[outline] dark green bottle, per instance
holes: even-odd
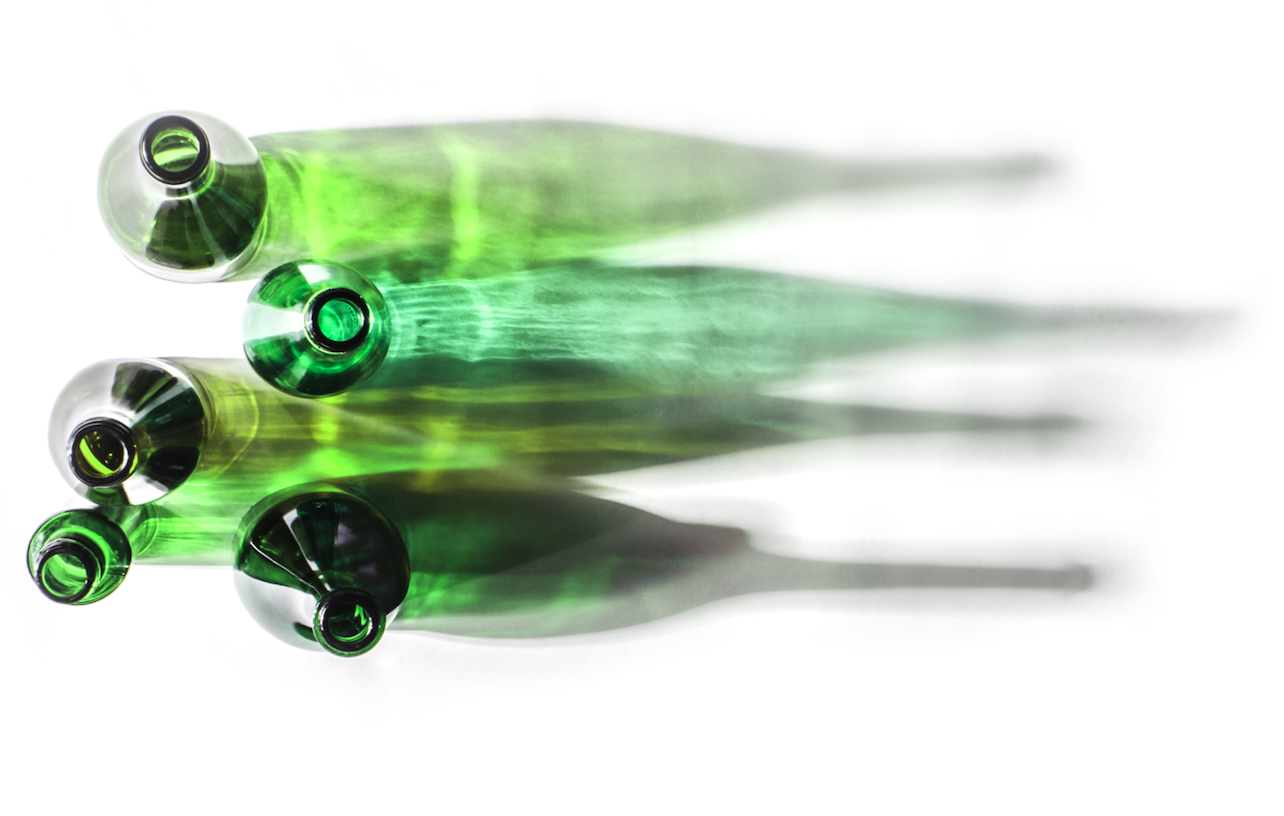
[[[396,427],[375,416],[359,416],[322,402],[295,399],[265,386],[242,360],[190,359],[126,359],[105,361],[87,368],[74,377],[58,398],[50,421],[49,446],[62,477],[81,495],[99,504],[145,504],[187,485],[218,490],[229,503],[245,499],[245,507],[270,490],[310,480],[393,470],[494,464],[494,453],[467,449],[450,439],[429,439],[405,427]]]
[[[374,504],[342,488],[322,483],[294,488],[272,496],[255,506],[243,519],[234,560],[237,591],[250,613],[271,633],[298,646],[322,648],[339,656],[355,656],[373,649],[407,594],[410,581],[410,568],[405,544],[397,527]]]
[[[473,279],[378,285],[351,267],[323,260],[284,264],[259,281],[250,296],[244,320],[244,347],[248,361],[264,379],[293,396],[320,397],[342,393],[380,372],[372,383],[406,387],[468,383],[484,377],[496,382],[585,381],[622,378],[654,388],[688,392],[731,387],[754,388],[802,375],[816,362],[903,345],[956,340],[1058,324],[1065,315],[998,304],[917,296],[789,275],[717,267],[628,267],[586,262]]]
[[[1042,169],[1042,162],[1027,156],[960,162],[859,163],[612,125],[553,121],[519,121],[289,133],[247,139],[215,118],[189,111],[147,117],[126,128],[106,151],[99,174],[99,207],[109,232],[133,262],[154,276],[196,283],[262,274],[282,263],[312,256],[350,263],[374,255],[412,253],[415,263],[391,271],[408,280],[424,275],[473,276],[521,269],[584,256],[667,233],[730,218],[806,196],[895,185],[1027,177]]]
[[[525,480],[511,473],[434,471],[297,487],[266,500],[245,517],[237,557],[236,588],[254,618],[272,634],[295,645],[351,656],[371,649],[386,627],[481,637],[541,637],[597,632],[656,620],[706,603],[753,592],[898,588],[1000,588],[1077,591],[1091,586],[1091,571],[1080,565],[1052,568],[830,563],[770,554],[750,547],[745,532],[737,528],[675,522],[629,506],[581,494],[554,483]]]
[[[132,530],[141,530],[147,522],[138,518],[140,508],[127,508],[135,512],[127,518],[111,519],[111,514],[92,509],[66,511],[50,518],[36,531],[29,543],[27,557],[29,573],[45,596],[58,603],[83,605],[97,601],[114,591],[124,579],[134,557],[129,535],[116,521],[122,522]]]

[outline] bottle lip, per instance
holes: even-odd
[[[82,422],[74,428],[68,439],[68,458],[71,471],[78,480],[91,487],[111,487],[124,483],[133,473],[138,461],[138,445],[130,428],[117,420],[106,417],[95,417]],[[108,474],[96,474],[84,462],[86,455],[81,450],[91,433],[98,433],[106,436],[117,445],[123,456],[122,463]]]
[[[140,139],[139,150],[143,166],[152,177],[169,186],[183,186],[199,178],[209,163],[211,150],[208,137],[202,128],[193,120],[184,116],[171,114],[159,117],[150,123]],[[168,168],[157,156],[154,148],[157,141],[167,131],[186,131],[196,142],[197,154],[189,164],[177,169]]]
[[[351,289],[344,287],[337,287],[323,290],[312,297],[304,309],[305,331],[309,340],[320,350],[333,353],[344,353],[358,348],[363,344],[370,332],[371,322],[371,313],[364,297]],[[346,339],[336,339],[326,334],[323,328],[323,311],[324,307],[337,301],[355,307],[359,313],[360,324],[356,333]]]
[[[32,571],[32,576],[42,593],[52,601],[63,604],[75,604],[82,600],[93,590],[101,573],[101,567],[91,548],[71,538],[57,538],[41,549]],[[81,565],[85,573],[82,586],[76,592],[69,594],[60,593],[50,588],[51,578],[45,574],[56,556],[73,558]]]
[[[386,627],[386,616],[372,595],[362,590],[354,588],[339,588],[324,594],[317,603],[313,623],[313,631],[319,644],[328,651],[339,656],[352,657],[366,653],[378,643]],[[365,621],[356,632],[341,631],[345,623],[342,619],[351,615],[355,610]]]

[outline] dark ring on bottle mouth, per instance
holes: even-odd
[[[371,317],[369,308],[361,295],[349,288],[332,288],[315,295],[305,307],[305,330],[310,340],[321,350],[336,353],[344,353],[360,347],[370,333]],[[345,340],[336,340],[325,335],[320,326],[322,308],[337,299],[357,308],[360,313],[361,324],[356,334]]]
[[[319,643],[330,652],[342,656],[357,656],[371,649],[381,639],[386,621],[385,616],[374,597],[362,590],[353,588],[342,588],[326,593],[317,604],[314,616],[313,631]],[[356,636],[345,637],[335,630],[335,608],[345,603],[361,609],[369,618],[364,630]]]
[[[113,487],[126,481],[134,472],[137,456],[137,444],[129,428],[117,420],[106,418],[94,418],[81,423],[73,430],[69,441],[68,458],[73,475],[81,482],[92,487]],[[89,470],[78,447],[86,440],[90,433],[95,431],[107,437],[118,444],[123,456],[123,461],[108,474],[99,474]]]
[[[52,601],[63,604],[75,604],[89,594],[97,582],[100,571],[98,561],[90,548],[79,542],[72,539],[57,539],[45,547],[40,552],[32,574],[33,579],[43,594]],[[80,563],[85,571],[85,583],[77,593],[68,596],[56,594],[47,587],[42,577],[45,567],[52,558],[59,555],[70,556]]]
[[[178,186],[187,184],[199,177],[206,167],[210,158],[209,140],[204,131],[193,121],[186,117],[175,115],[167,115],[154,120],[144,131],[140,144],[140,154],[144,166],[153,177],[167,185]],[[154,152],[154,141],[167,130],[185,130],[196,140],[197,152],[191,163],[177,169],[171,169],[163,165]]]

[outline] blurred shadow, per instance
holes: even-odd
[[[393,627],[475,637],[532,638],[600,632],[655,621],[725,598],[764,592],[817,592],[916,588],[938,590],[1002,589],[1050,592],[1080,592],[1093,586],[1093,569],[1083,565],[1050,568],[1020,565],[998,566],[896,563],[837,563],[775,555],[751,548],[746,532],[738,528],[675,522],[630,506],[556,489],[494,489],[478,483],[418,490],[394,489],[386,481],[381,485],[369,482],[360,487],[397,524],[406,541],[413,573],[410,590]]]
[[[826,439],[897,434],[959,433],[1022,433],[1039,435],[1080,430],[1085,422],[1068,414],[1044,413],[1021,416],[915,410],[881,406],[816,402],[744,392],[720,393],[660,393],[623,386],[619,382],[581,387],[550,385],[533,389],[358,389],[330,402],[357,415],[378,415],[382,421],[421,429],[425,434],[445,435],[462,446],[501,451],[504,461],[528,471],[557,476],[588,476],[706,458],[771,446]]]

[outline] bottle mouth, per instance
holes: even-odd
[[[347,288],[332,288],[320,292],[311,298],[305,309],[305,331],[310,341],[321,350],[333,353],[344,353],[360,347],[369,334],[371,321],[370,310],[361,294]]]
[[[138,456],[136,440],[128,427],[116,420],[105,418],[95,418],[83,422],[74,429],[70,437],[68,455],[72,472],[78,480],[91,487],[109,487],[121,484],[131,476],[136,468]]]
[[[317,642],[330,652],[340,656],[356,656],[371,650],[380,640],[386,624],[386,617],[373,597],[367,592],[352,587],[330,591],[317,604],[314,618],[313,629]]]
[[[210,154],[210,147],[207,135],[195,122],[185,116],[170,115],[157,118],[146,128],[140,142],[140,153],[143,165],[154,178],[170,186],[178,186],[187,184],[198,178],[208,165]]]
[[[57,603],[74,604],[86,597],[96,584],[101,570],[97,559],[90,548],[72,539],[56,539],[40,551],[33,573],[38,586],[45,596]]]

